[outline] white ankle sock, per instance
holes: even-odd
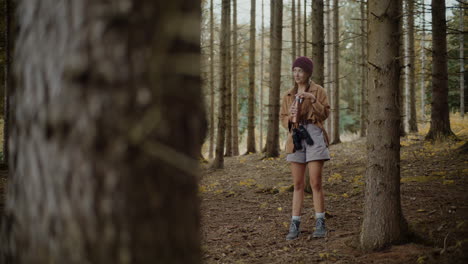
[[[323,213],[315,213],[315,217],[316,219],[321,218],[323,218],[324,220],[325,216],[325,212],[321,212]]]
[[[292,216],[292,220],[299,221],[300,221],[301,217],[302,216]]]

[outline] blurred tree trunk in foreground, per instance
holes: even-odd
[[[173,0],[171,6],[160,0],[138,0],[119,2],[102,0],[57,2],[52,0],[32,1],[19,2],[18,10],[20,31],[15,56],[18,85],[11,95],[15,108],[12,113],[11,178],[7,196],[6,215],[2,222],[1,263],[200,263],[199,204],[197,197],[197,160],[206,130],[206,123],[200,81],[200,2],[188,0]]]
[[[392,243],[399,242],[404,238],[406,230],[406,223],[402,215],[400,199],[400,149],[399,126],[401,121],[398,101],[399,85],[400,69],[398,57],[399,57],[399,1],[389,0],[369,0],[368,5],[369,31],[368,41],[369,40],[368,58],[370,66],[369,77],[369,122],[367,140],[368,160],[365,178],[365,191],[364,214],[360,239],[362,248],[366,250],[380,249]]]
[[[10,131],[10,102],[9,97],[10,91],[14,90],[14,79],[12,67],[12,55],[14,51],[14,40],[16,31],[14,18],[15,2],[12,0],[4,0],[5,37],[4,38],[5,57],[4,72],[4,77],[5,79],[4,84],[3,117],[4,121],[3,134],[3,158],[2,162],[7,166],[9,162],[8,157],[9,149],[8,144]]]

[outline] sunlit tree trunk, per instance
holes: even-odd
[[[227,48],[229,37],[228,31],[229,19],[230,0],[222,0],[221,28],[220,49],[220,62],[221,66],[220,77],[218,107],[218,119],[217,132],[216,147],[215,158],[212,165],[213,168],[219,169],[224,167],[224,153],[226,130],[226,103],[227,99],[226,98],[228,87],[228,72],[227,74],[228,66],[228,58],[227,54],[228,52]]]
[[[446,29],[447,29],[445,13],[445,0],[432,0],[431,6],[432,14],[432,24],[433,34],[432,41],[433,45],[432,52],[432,96],[431,119],[431,124],[430,129],[426,137],[427,140],[444,140],[454,135],[450,127],[448,100],[448,80],[447,57],[447,48]]]
[[[17,13],[20,30],[15,53],[18,85],[12,95],[12,125],[10,157],[11,162],[8,192],[2,231],[1,263],[149,263],[201,263],[197,160],[206,130],[205,110],[200,82],[200,3],[189,0],[173,0],[173,5],[160,8],[166,1],[150,0],[132,1],[127,5],[116,5],[114,1],[101,0],[85,1],[65,1],[44,0],[19,2]],[[167,31],[169,22],[176,29],[188,27],[184,30]],[[182,62],[191,61],[190,66]]]
[[[210,133],[209,131],[210,136],[209,157],[211,159],[213,158],[214,146],[214,125],[215,127],[214,116],[215,106],[214,99],[215,95],[214,82],[214,11],[213,0],[210,0]]]
[[[271,0],[271,14],[270,53],[270,80],[269,107],[268,131],[266,149],[266,157],[275,157],[279,156],[279,119],[280,97],[281,73],[281,62],[282,40],[282,26],[283,4],[283,0]]]
[[[369,42],[369,62],[370,66],[369,77],[369,123],[367,141],[367,148],[368,152],[367,161],[364,209],[364,215],[360,238],[362,248],[366,250],[373,250],[382,248],[390,244],[403,241],[407,227],[402,214],[400,199],[400,146],[399,129],[400,117],[398,101],[394,100],[399,94],[399,79],[400,75],[398,55],[399,51],[399,14],[400,4],[394,0],[369,0],[368,4],[369,32],[368,38]]]
[[[248,110],[248,118],[247,153],[256,153],[255,142],[255,116],[254,112],[255,106],[255,57],[256,29],[255,31],[256,23],[256,0],[251,0],[251,13],[250,36],[249,59],[249,87]]]
[[[340,37],[339,34],[339,0],[334,0],[333,13],[333,32],[334,36],[333,43],[333,83],[333,105],[332,118],[333,120],[332,125],[333,127],[331,144],[337,144],[341,142],[340,137],[340,126],[339,122],[340,116],[340,108],[339,101],[340,85],[339,62],[339,53],[340,55],[339,46]]]
[[[368,108],[367,91],[368,87],[367,80],[368,71],[367,56],[367,29],[366,2],[363,0],[360,2],[361,22],[360,24],[361,28],[361,62],[362,66],[361,77],[361,109],[360,132],[360,136],[365,137],[367,133],[368,115]]]
[[[233,57],[232,64],[233,62],[232,89],[233,93],[232,98],[232,121],[231,119],[232,125],[232,156],[239,156],[239,147],[238,124],[238,58],[237,60],[238,54],[238,45],[237,30],[238,32],[237,25],[237,0],[233,0],[233,45],[232,43],[233,51]]]
[[[324,4],[323,0],[313,0],[312,3],[312,60],[314,63],[314,69],[312,79],[320,85],[324,86],[324,57],[325,53],[324,48]]]
[[[415,75],[415,61],[414,24],[414,0],[407,0],[408,10],[408,42],[409,76],[408,74],[409,82],[409,111],[408,122],[409,128],[408,126],[409,131],[414,133],[418,131],[417,125],[416,110],[416,105],[415,84],[416,80]]]

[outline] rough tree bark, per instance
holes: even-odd
[[[232,125],[232,156],[238,156],[239,154],[238,117],[238,62],[237,58],[238,54],[237,21],[237,0],[233,0],[233,41],[232,45],[233,49],[233,57],[232,64],[233,62],[232,89],[233,93],[232,98],[232,121],[231,119]]]
[[[398,101],[400,71],[398,58],[399,46],[399,1],[389,0],[369,0],[368,5],[369,31],[368,39],[369,43],[368,57],[370,66],[369,77],[369,123],[367,141],[368,157],[366,175],[364,214],[360,238],[362,248],[366,250],[380,249],[389,244],[401,241],[405,237],[406,225],[401,211],[400,196],[400,146],[399,129],[400,117]]]
[[[63,1],[59,6],[55,0],[19,1],[18,12],[19,33],[15,55],[18,85],[11,96],[13,106],[10,158],[12,175],[7,195],[6,216],[2,230],[2,262],[23,263],[201,263],[199,227],[199,203],[197,197],[197,160],[206,130],[206,123],[200,81],[200,3],[189,0],[173,0],[171,6],[160,0],[135,0],[124,3],[104,0],[82,1]]]
[[[332,23],[332,13],[331,0],[326,0],[327,11],[327,15],[326,22],[327,22],[326,29],[326,35],[327,41],[326,45],[327,53],[326,65],[327,71],[327,75],[326,89],[329,96],[329,100],[333,103],[333,92],[332,94],[333,86],[333,79],[332,56],[333,52],[332,39],[332,30],[333,32]],[[326,119],[326,127],[329,135],[333,135],[332,128],[333,128],[332,123],[332,117]]]
[[[304,55],[302,56],[307,56],[307,0],[304,0],[303,15],[304,13],[303,20],[303,25],[304,43],[303,42]]]
[[[313,80],[320,85],[324,85],[324,30],[324,4],[323,0],[313,0],[312,3],[312,60],[314,63],[314,69],[312,77]]]
[[[209,131],[210,136],[209,157],[211,159],[213,158],[214,146],[214,125],[215,127],[214,116],[215,104],[214,100],[215,96],[214,81],[214,11],[213,0],[210,0],[210,133]]]
[[[5,80],[4,85],[4,99],[3,106],[4,114],[3,141],[3,163],[8,167],[9,159],[8,161],[9,153],[9,144],[10,112],[10,102],[9,95],[12,90],[13,92],[14,81],[14,77],[12,69],[13,64],[12,63],[13,45],[15,36],[14,23],[14,8],[12,0],[5,0],[4,4],[5,19],[5,57],[4,76]]]
[[[447,29],[445,13],[445,0],[432,0],[431,4],[432,6],[432,23],[433,33],[432,42],[433,46],[432,53],[432,96],[431,119],[431,124],[429,132],[426,136],[426,140],[445,140],[451,137],[455,137],[450,127],[448,100],[448,80],[447,57],[447,48],[446,29]]]
[[[260,137],[259,148],[261,152],[262,150],[263,144],[263,140],[264,114],[263,110],[264,110],[263,100],[264,94],[263,95],[264,87],[264,37],[265,39],[264,33],[265,35],[264,28],[264,0],[262,0],[262,11],[261,36],[261,55],[260,76],[260,97],[259,104],[260,126]]]
[[[398,98],[400,107],[400,115],[401,119],[400,126],[400,137],[404,137],[406,135],[405,124],[406,117],[405,88],[405,78],[407,78],[406,73],[406,68],[405,64],[406,60],[405,54],[406,55],[405,43],[404,32],[404,23],[403,0],[398,0],[400,13],[399,34],[399,45],[400,67],[400,71],[399,94]]]
[[[296,58],[296,13],[295,0],[292,0],[291,3],[291,14],[292,18],[291,23],[291,31],[292,53],[292,61],[293,63]],[[294,84],[294,79],[293,82]]]
[[[281,70],[282,33],[283,1],[281,0],[271,0],[271,15],[270,52],[270,88],[271,90],[269,94],[269,111],[268,128],[266,150],[266,157],[275,157],[279,156],[279,120],[280,98]]]
[[[368,106],[367,93],[368,87],[367,78],[368,74],[367,53],[367,25],[366,20],[367,22],[366,9],[366,2],[363,0],[361,0],[360,4],[361,20],[361,62],[362,66],[361,77],[361,109],[360,132],[360,137],[365,137],[367,133],[368,117]]]
[[[302,46],[301,27],[301,6],[301,0],[297,0],[298,1],[297,6],[297,44],[297,56],[303,56],[305,55],[301,55],[302,51]]]
[[[426,39],[425,18],[425,4],[424,0],[421,0],[421,3],[420,3],[422,11],[422,26],[421,24],[422,29],[420,45],[421,47],[421,72],[420,76],[421,104],[421,116],[422,122],[425,122],[426,120],[425,106],[426,96],[425,82],[426,76],[426,50],[425,43]]]
[[[224,167],[224,154],[226,127],[226,96],[228,88],[228,80],[227,69],[228,60],[227,52],[228,54],[227,46],[229,38],[228,32],[229,18],[230,0],[222,0],[221,28],[220,41],[220,62],[221,66],[220,77],[218,107],[218,119],[217,132],[216,147],[215,158],[213,162],[212,167],[216,169],[220,169]]]
[[[256,34],[256,18],[256,0],[251,0],[251,13],[250,36],[249,59],[249,86],[248,109],[248,119],[247,142],[247,153],[256,153],[255,138],[255,116],[254,112],[255,108],[255,56]]]
[[[339,59],[340,56],[339,45],[340,38],[339,33],[339,0],[334,0],[333,13],[333,31],[334,35],[333,44],[333,93],[333,97],[332,118],[333,120],[332,125],[333,127],[331,144],[336,144],[341,143],[340,136],[340,126],[339,122],[340,116],[339,93],[340,88]]]
[[[232,13],[231,6],[232,0],[230,0],[229,3],[230,7],[228,10],[228,18],[229,16],[227,27],[227,34],[228,36],[226,48],[227,50],[226,55],[227,53],[226,79],[227,83],[226,85],[227,89],[226,96],[225,101],[226,99],[226,115],[225,119],[226,125],[226,137],[225,135],[226,145],[225,156],[229,157],[233,155],[232,140],[232,133],[233,129],[232,124],[232,80],[232,38],[231,40],[232,34]]]
[[[462,118],[464,118],[465,110],[464,97],[465,99],[464,92],[465,87],[464,82],[464,50],[464,33],[460,33],[459,36],[459,40],[460,46],[459,50],[460,58],[459,60],[460,64],[460,74],[459,72],[460,80],[460,113]],[[459,28],[460,32],[464,32],[464,15],[463,2],[460,2],[460,24]]]
[[[408,58],[409,62],[408,69],[409,99],[408,97],[409,101],[408,130],[413,133],[418,132],[417,124],[416,109],[416,105],[415,84],[416,80],[415,75],[415,52],[414,29],[414,0],[407,0],[408,20]]]

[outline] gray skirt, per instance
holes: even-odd
[[[302,140],[302,150],[297,150],[293,153],[287,155],[286,160],[289,162],[306,163],[312,161],[322,160],[326,161],[330,160],[330,155],[328,147],[326,145],[322,129],[314,124],[306,124],[306,129],[315,143],[312,145],[308,145],[305,140]]]

